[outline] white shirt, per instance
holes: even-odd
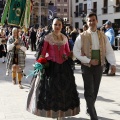
[[[14,44],[14,43],[8,45],[7,43],[7,49],[8,51],[12,50],[15,45]],[[25,46],[21,46],[20,49],[24,52],[26,52],[27,48]]]
[[[87,56],[82,56],[81,53],[81,36],[79,35],[76,39],[73,49],[73,54],[74,52],[75,57],[83,63],[89,63],[91,59],[87,58]],[[111,65],[116,65],[116,61],[114,52],[107,37],[108,36],[105,37],[106,41],[106,58]],[[99,40],[98,35],[96,30],[95,32],[91,32],[92,44],[92,50],[99,50],[100,49],[99,46]]]

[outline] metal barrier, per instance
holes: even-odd
[[[118,47],[118,50],[120,50],[120,35],[119,35],[115,37],[117,40],[117,46],[114,47]]]

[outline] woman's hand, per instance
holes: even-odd
[[[18,44],[19,40],[18,42],[18,39],[15,39],[14,45]]]
[[[65,61],[66,60],[68,59],[68,56],[65,54],[63,54],[62,57]]]

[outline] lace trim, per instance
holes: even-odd
[[[67,42],[68,41],[66,36],[62,34],[63,40],[59,41],[58,41],[55,39],[54,38],[51,32],[50,34],[49,34],[45,37],[45,41],[49,42],[49,44],[54,45],[52,44],[57,45],[58,45],[58,46],[66,44]]]

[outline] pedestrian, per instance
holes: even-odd
[[[70,34],[72,38],[73,42],[75,42],[76,38],[77,37],[79,33],[78,33],[76,28],[74,28],[71,32]]]
[[[68,58],[70,54],[70,51],[68,42],[68,38],[63,34],[61,32],[63,25],[62,19],[60,18],[54,18],[52,23],[52,27],[53,31],[45,36],[42,52],[39,59],[38,58],[38,62],[43,60],[43,61],[47,61],[48,67],[45,67],[44,72],[41,76],[41,78],[39,74],[35,77],[33,77],[32,84],[30,91],[28,95],[27,104],[27,110],[32,113],[36,115],[44,117],[57,118],[57,120],[62,120],[62,117],[73,116],[79,114],[80,109],[79,106],[79,99],[77,89],[76,87],[74,74],[72,69],[69,63]],[[43,66],[42,62],[39,63],[41,63]],[[36,82],[39,81],[39,83]],[[47,57],[46,55],[47,52]]]
[[[113,30],[111,21],[106,21],[106,23],[104,25],[106,30],[105,31],[105,35],[107,36],[110,43],[114,51],[115,48],[114,43],[115,39],[115,35],[114,30]],[[115,73],[110,72],[109,74],[110,64],[106,58],[105,67],[105,71],[104,69],[103,74],[107,74],[107,76],[115,76]]]
[[[7,54],[7,47],[5,38],[3,39],[2,39],[0,47],[0,56],[2,59],[2,63],[5,63],[5,59]]]
[[[9,37],[7,43],[7,48],[8,52],[7,57],[7,69],[6,73],[9,72],[7,71],[12,69],[12,81],[15,86],[16,82],[16,78],[18,80],[19,88],[21,89],[23,88],[21,84],[21,82],[23,75],[23,70],[25,67],[25,61],[26,53],[25,55],[26,48],[23,41],[22,40],[18,35],[19,34],[19,30],[18,29],[14,27],[12,30],[12,36]]]
[[[87,26],[88,24],[88,30],[85,31],[78,36],[75,43],[73,48],[73,52],[77,59],[78,59],[81,61],[82,79],[83,77],[84,87],[84,96],[86,101],[87,107],[87,113],[89,113],[91,120],[98,120],[97,111],[96,113],[95,104],[100,84],[102,75],[105,58],[105,56],[111,65],[111,71],[114,73],[116,70],[116,66],[115,68],[116,63],[115,56],[112,48],[107,38],[104,33],[98,30],[97,29],[97,25],[98,21],[97,16],[95,13],[91,12],[86,16]]]
[[[30,39],[31,51],[36,51],[36,32],[34,28],[31,28]]]

